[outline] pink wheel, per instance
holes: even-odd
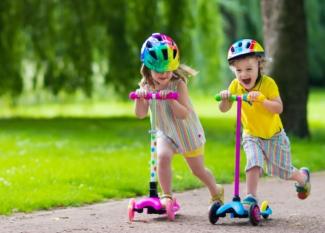
[[[135,213],[134,209],[135,205],[135,199],[131,198],[133,199],[130,199],[128,207],[128,217],[130,222],[132,222],[134,218]]]
[[[260,214],[260,210],[257,204],[252,204],[249,210],[249,218],[250,222],[253,226],[257,226],[259,223],[261,219]]]
[[[166,210],[167,218],[171,221],[173,221],[175,219],[174,204],[174,200],[168,199],[166,202]]]

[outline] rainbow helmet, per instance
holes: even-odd
[[[264,56],[264,50],[262,46],[256,41],[252,39],[241,39],[232,44],[228,51],[228,58],[227,56],[228,61],[233,60],[231,59],[237,58],[244,55],[253,54]]]
[[[144,65],[150,69],[154,70],[157,72],[161,72],[172,71],[177,69],[180,63],[179,52],[178,48],[176,44],[172,39],[172,38],[164,34],[160,33],[153,33],[143,44],[141,50],[141,61]]]

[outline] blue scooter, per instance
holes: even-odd
[[[248,210],[245,209],[241,201],[239,194],[239,182],[240,160],[240,139],[241,117],[241,108],[243,100],[249,103],[247,94],[240,96],[232,95],[231,98],[232,101],[237,101],[237,112],[236,127],[236,131],[235,164],[234,195],[232,201],[222,205],[217,202],[211,205],[209,212],[209,220],[211,224],[215,224],[218,221],[219,217],[224,217],[229,213],[231,218],[249,218],[250,222],[253,226],[257,226],[261,219],[261,215],[265,220],[272,214],[272,210],[269,206],[267,201],[263,201],[260,208],[257,204],[252,204]],[[222,101],[220,95],[216,95],[215,99],[218,101]]]

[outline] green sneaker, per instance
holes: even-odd
[[[257,200],[253,195],[249,194],[242,200],[242,204],[245,209],[245,210],[249,211],[251,205],[259,203],[258,202]]]
[[[295,184],[296,189],[298,198],[304,200],[302,199],[306,199],[310,194],[311,189],[310,176],[310,172],[308,168],[304,167],[300,169],[300,172],[306,175],[306,181],[304,185],[302,186],[298,184]]]

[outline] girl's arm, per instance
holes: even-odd
[[[192,111],[190,104],[188,91],[186,83],[184,81],[180,81],[179,83],[178,81],[177,91],[179,95],[178,100],[168,100],[173,113],[176,117],[176,118],[185,119],[188,115],[190,111]]]
[[[135,114],[138,118],[142,119],[146,117],[148,113],[149,105],[149,101],[144,98],[146,96],[147,92],[147,91],[143,89],[139,89],[136,91],[137,95],[141,98],[135,100]]]

